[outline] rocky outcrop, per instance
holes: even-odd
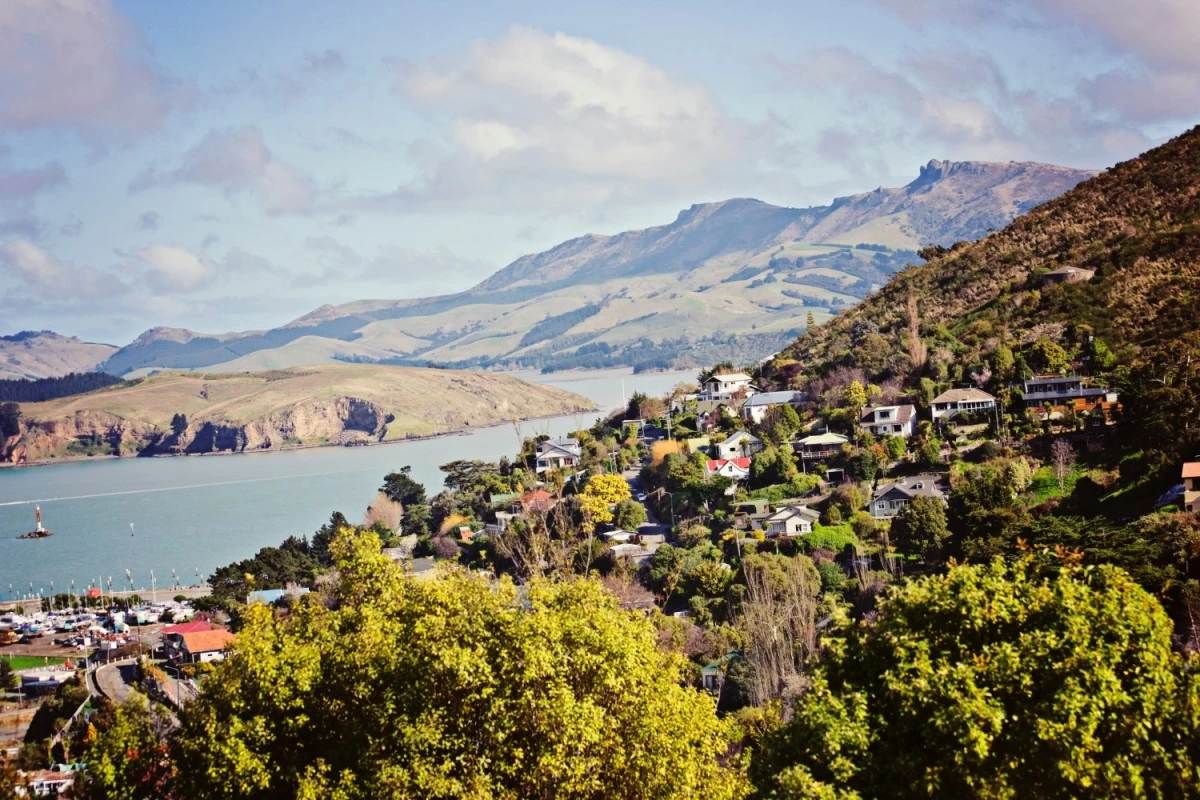
[[[63,419],[34,421],[24,428],[22,435],[5,444],[4,453],[11,456],[17,453],[30,460],[79,455],[166,455],[277,449],[308,444],[344,444],[356,441],[377,441],[383,436],[391,416],[375,403],[351,397],[343,397],[324,401],[305,402],[269,415],[248,424],[239,424],[217,420],[197,420],[178,436],[149,423],[132,422],[112,413],[84,411]]]

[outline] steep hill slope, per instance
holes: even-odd
[[[495,374],[367,365],[325,365],[311,368],[235,374],[160,373],[134,384],[54,401],[21,405],[24,443],[29,459],[76,455],[271,450],[295,446],[380,441],[502,423],[513,419],[587,411],[595,406],[585,398],[557,389]],[[176,414],[186,416],[186,428],[176,433],[171,428]]]
[[[1116,352],[1117,360],[1128,363],[1145,350],[1176,343],[1183,358],[1182,338],[1200,331],[1200,131],[1198,127],[1135,159],[1120,164],[1014,221],[1000,233],[936,254],[928,263],[899,272],[883,289],[832,322],[809,331],[781,355],[780,365],[795,359],[805,371],[820,373],[839,363],[860,366],[876,377],[908,373],[911,368],[907,335],[912,304],[929,347],[950,347],[964,362],[982,365],[1001,344],[1018,350],[1043,335],[1076,350],[1095,350],[1094,336]],[[1046,273],[1066,268],[1080,268],[1081,282],[1057,282]]]
[[[0,379],[32,379],[61,376],[74,372],[89,372],[119,349],[112,345],[84,342],[74,337],[65,337],[51,331],[23,331],[14,335],[0,337]]]
[[[996,163],[931,161],[910,185],[841,198],[830,205],[795,210],[744,198],[692,206],[667,225],[608,236],[590,235],[567,241],[547,251],[518,259],[472,289],[456,295],[404,301],[373,300],[320,308],[280,328],[254,334],[213,336],[163,329],[148,332],[108,361],[106,368],[120,374],[146,368],[256,368],[311,363],[311,359],[409,363],[432,362],[459,366],[530,365],[545,367],[693,364],[696,353],[737,360],[757,359],[784,346],[808,321],[825,319],[882,285],[895,270],[916,259],[917,247],[979,236],[1095,173],[1027,162]]]

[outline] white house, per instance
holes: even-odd
[[[951,418],[961,413],[971,412],[990,411],[995,408],[995,397],[981,390],[973,388],[952,389],[933,399],[931,406],[932,419]]]
[[[727,373],[723,374],[714,374],[704,384],[704,389],[699,399],[710,400],[728,400],[735,394],[742,391],[749,393],[754,391],[751,383],[752,377],[744,373]]]
[[[841,448],[850,441],[847,436],[828,432],[809,436],[799,439],[796,443],[796,448],[801,458],[807,460],[829,458],[841,452]]]
[[[563,438],[559,439],[550,439],[539,443],[536,461],[536,473],[541,474],[550,470],[567,469],[573,469],[579,465],[582,455],[582,448],[578,441],[572,438]]]
[[[1184,482],[1184,495],[1183,502],[1185,511],[1192,512],[1200,512],[1200,461],[1185,463],[1182,470],[1182,475]]]
[[[767,413],[771,408],[787,405],[797,408],[807,402],[808,397],[806,393],[797,391],[777,391],[773,392],[762,392],[756,393],[747,398],[742,408],[742,417],[748,421],[752,421],[757,424],[761,424]]]
[[[860,427],[876,436],[902,436],[909,439],[915,434],[916,409],[914,405],[906,405],[882,406],[864,409],[859,420]]]
[[[763,449],[763,442],[758,438],[744,431],[737,431],[726,439],[713,446],[717,459],[732,459],[747,456],[751,456]]]
[[[731,478],[736,482],[749,478],[751,459],[747,457],[730,459],[715,459],[707,461],[707,474],[710,478],[715,475],[720,475]]]
[[[765,532],[768,537],[792,537],[812,533],[813,525],[819,518],[819,514],[805,505],[796,505],[780,508],[767,518]]]
[[[218,628],[210,631],[197,631],[179,634],[180,644],[180,656],[181,660],[188,663],[217,661],[224,659],[226,650],[236,639],[235,635],[222,628]]]
[[[933,497],[945,502],[950,490],[947,476],[938,474],[924,474],[902,478],[894,483],[878,485],[869,506],[869,511],[872,517],[880,519],[893,517],[911,502],[913,498],[920,496]]]

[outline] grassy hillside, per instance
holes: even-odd
[[[209,336],[165,329],[148,333],[109,360],[108,369],[123,375],[148,367],[217,370],[279,368],[332,360],[484,367],[498,364],[546,368],[623,365],[650,367],[697,365],[700,352],[731,360],[755,360],[778,350],[812,319],[817,322],[858,301],[915,258],[918,246],[976,237],[1012,219],[1020,211],[1061,193],[1093,173],[1040,164],[932,161],[909,185],[839,198],[827,206],[788,209],[748,198],[693,205],[668,224],[610,235],[587,235],[518,259],[471,290],[455,295],[403,301],[370,300],[320,308],[278,329],[240,336]]]
[[[0,336],[0,379],[32,379],[61,376],[74,372],[78,373],[89,372],[116,352],[117,348],[111,345],[85,342],[73,337],[65,337],[49,331],[33,332],[28,331],[8,336]]]

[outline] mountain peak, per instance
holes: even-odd
[[[147,330],[140,335],[132,342],[130,346],[143,346],[158,341],[169,341],[179,343],[185,343],[201,335],[187,329],[159,326]]]

